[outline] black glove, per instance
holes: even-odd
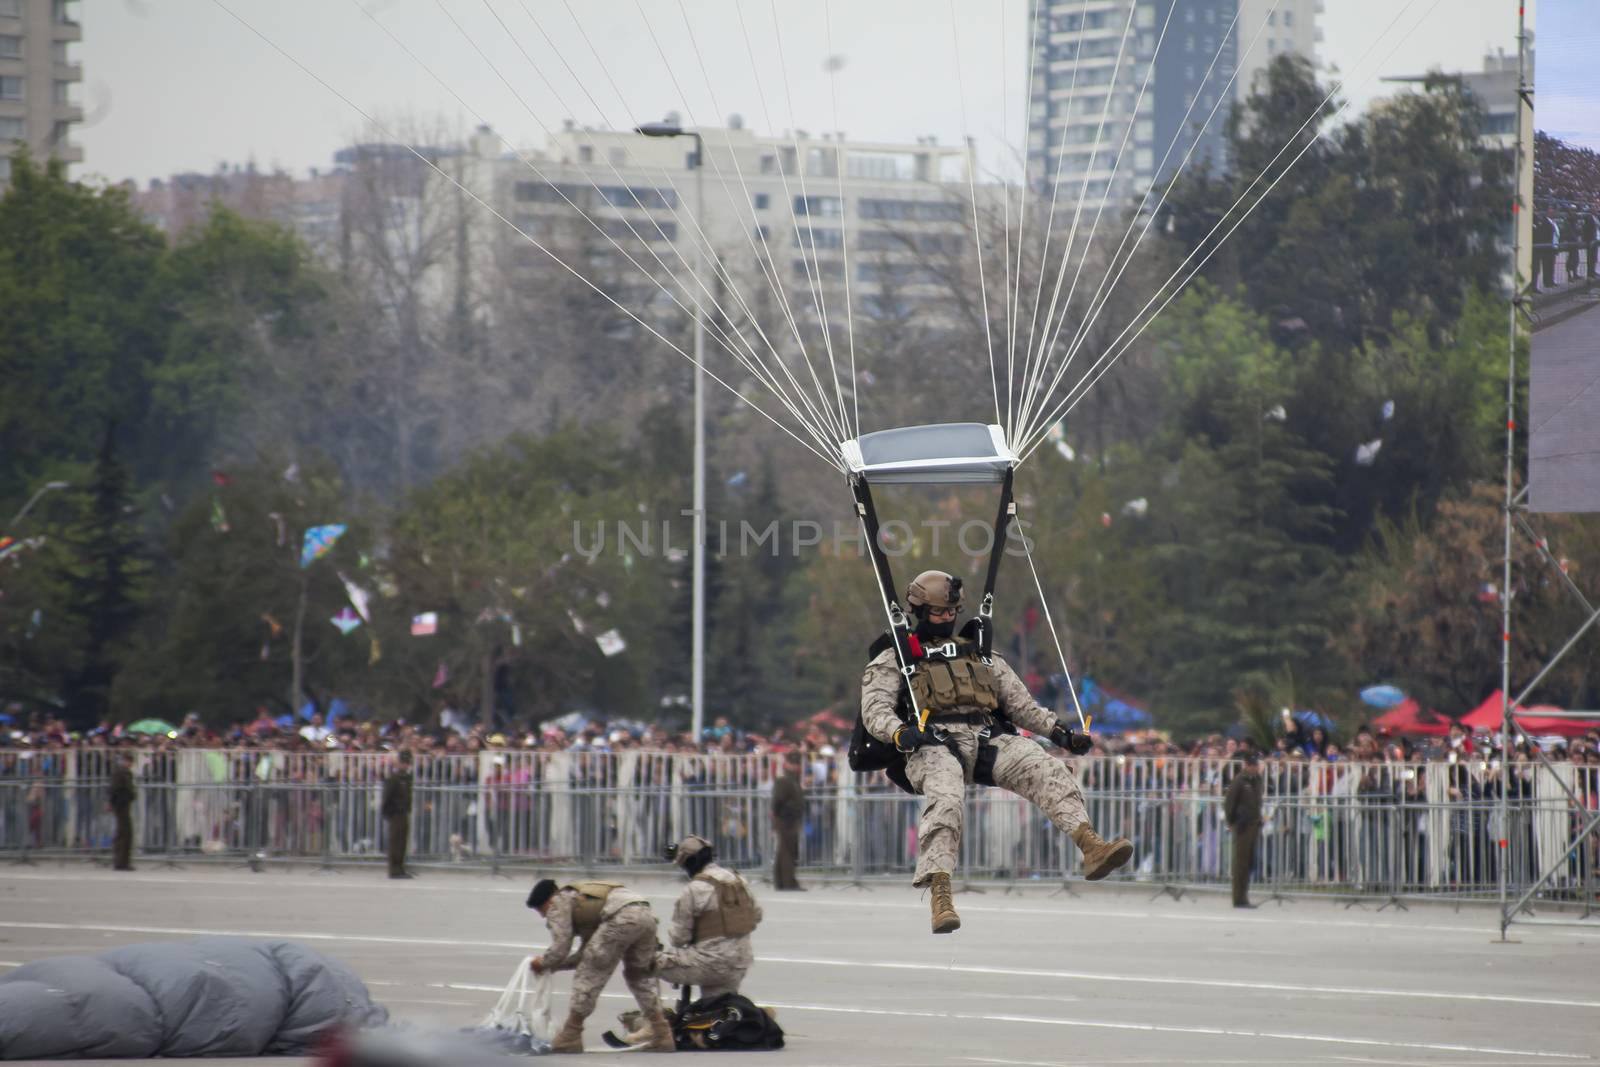
[[[897,751],[904,753],[911,753],[930,740],[929,734],[913,721],[904,724],[895,731],[894,738],[894,745]]]
[[[1076,755],[1085,755],[1093,749],[1093,739],[1086,734],[1076,734],[1065,724],[1057,723],[1050,733],[1050,740],[1058,746],[1066,749]]]

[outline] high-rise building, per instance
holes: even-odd
[[[1323,0],[1090,0],[1031,0],[1033,48],[1028,137],[1028,174],[1031,187],[1045,191],[1057,183],[1061,196],[1083,197],[1087,205],[1128,205],[1159,179],[1167,177],[1190,155],[1190,166],[1202,160],[1221,161],[1222,135],[1230,104],[1247,96],[1256,74],[1281,53],[1296,53],[1312,59],[1319,32],[1314,24]]]
[[[71,0],[0,0],[0,185],[10,180],[11,158],[23,144],[36,160],[52,157],[73,163],[83,160],[82,148],[70,141],[71,127],[83,119],[83,109],[73,100],[74,87],[82,81],[82,66],[71,57],[70,46],[82,38],[82,28],[74,18]]]

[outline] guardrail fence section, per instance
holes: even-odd
[[[1470,759],[1451,763],[1373,763],[1269,760],[1264,766],[1265,798],[1254,880],[1257,894],[1327,892],[1377,897],[1498,898],[1501,863],[1513,894],[1559,863],[1541,899],[1596,901],[1597,841],[1577,839],[1600,799],[1600,765],[1515,763],[1508,768]],[[664,846],[691,831],[713,840],[723,862],[746,868],[770,864],[775,846],[769,800],[780,757],[670,752],[510,751],[416,757],[410,856],[417,863],[642,867],[660,863]],[[136,752],[135,855],[142,862],[201,860],[354,862],[382,856],[387,828],[379,805],[392,754],[182,748]],[[1174,887],[1227,884],[1232,838],[1222,816],[1223,796],[1236,764],[1198,758],[1096,756],[1074,760],[1094,823],[1103,836],[1126,835],[1136,843],[1134,860],[1114,878]],[[107,854],[115,828],[107,800],[114,749],[0,750],[0,852],[13,860]],[[861,879],[907,876],[916,862],[919,801],[875,776],[854,776],[838,759],[813,756],[804,764],[807,810],[801,838],[801,864],[814,877]],[[1030,804],[1002,790],[971,788],[961,871],[967,879],[1055,883],[1077,876],[1078,850]]]

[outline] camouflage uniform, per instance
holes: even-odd
[[[743,882],[739,875],[712,862],[704,867],[697,878],[689,882],[678,899],[669,932],[672,948],[660,951],[656,957],[657,974],[661,979],[679,985],[699,985],[704,998],[737,991],[754,960],[749,934],[695,939],[697,920],[719,912],[719,902],[715,888],[703,879],[710,878],[720,882]],[[760,922],[763,913],[751,895],[755,921]]]
[[[965,785],[971,782],[981,727],[962,723],[939,724],[961,752],[960,762],[943,743],[929,742],[906,757],[906,777],[924,800],[919,829],[919,847],[914,886],[925,887],[933,874],[953,872],[958,860],[963,821]],[[1036,742],[1013,735],[996,734],[987,742],[997,750],[993,771],[994,784],[1021,796],[1038,806],[1058,828],[1069,834],[1088,821],[1081,790],[1070,764],[1045,752]],[[878,739],[891,744],[902,721],[895,712],[903,680],[893,647],[871,660],[863,676],[861,709],[865,728]],[[1057,723],[1056,715],[1037,704],[1017,674],[997,654],[992,657],[995,685],[1003,711],[1015,726],[1046,736]],[[983,710],[975,706],[954,710],[975,713]]]
[[[577,892],[564,888],[551,898],[545,916],[552,943],[540,962],[547,971],[576,968],[568,1011],[580,1018],[587,1018],[594,1010],[599,995],[618,964],[622,963],[624,980],[646,1018],[657,1013],[661,1008],[653,967],[658,923],[644,898],[626,888],[618,886],[605,898],[599,926],[578,951],[572,951],[575,936],[574,911],[579,899]]]

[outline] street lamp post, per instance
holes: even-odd
[[[38,500],[50,491],[70,488],[70,483],[63,481],[52,481],[47,483],[32,496],[12,519],[10,525],[15,526],[24,518]]]
[[[693,348],[695,366],[693,393],[693,504],[691,686],[692,734],[698,741],[704,728],[704,650],[706,505],[705,498],[704,315],[697,295]],[[677,121],[640,124],[635,132],[647,137],[692,137],[696,146],[689,162],[695,174],[695,197],[694,220],[697,233],[703,237],[703,139],[698,132],[684,129]],[[694,266],[696,288],[703,288],[702,276],[706,252],[700,240],[696,240]]]

